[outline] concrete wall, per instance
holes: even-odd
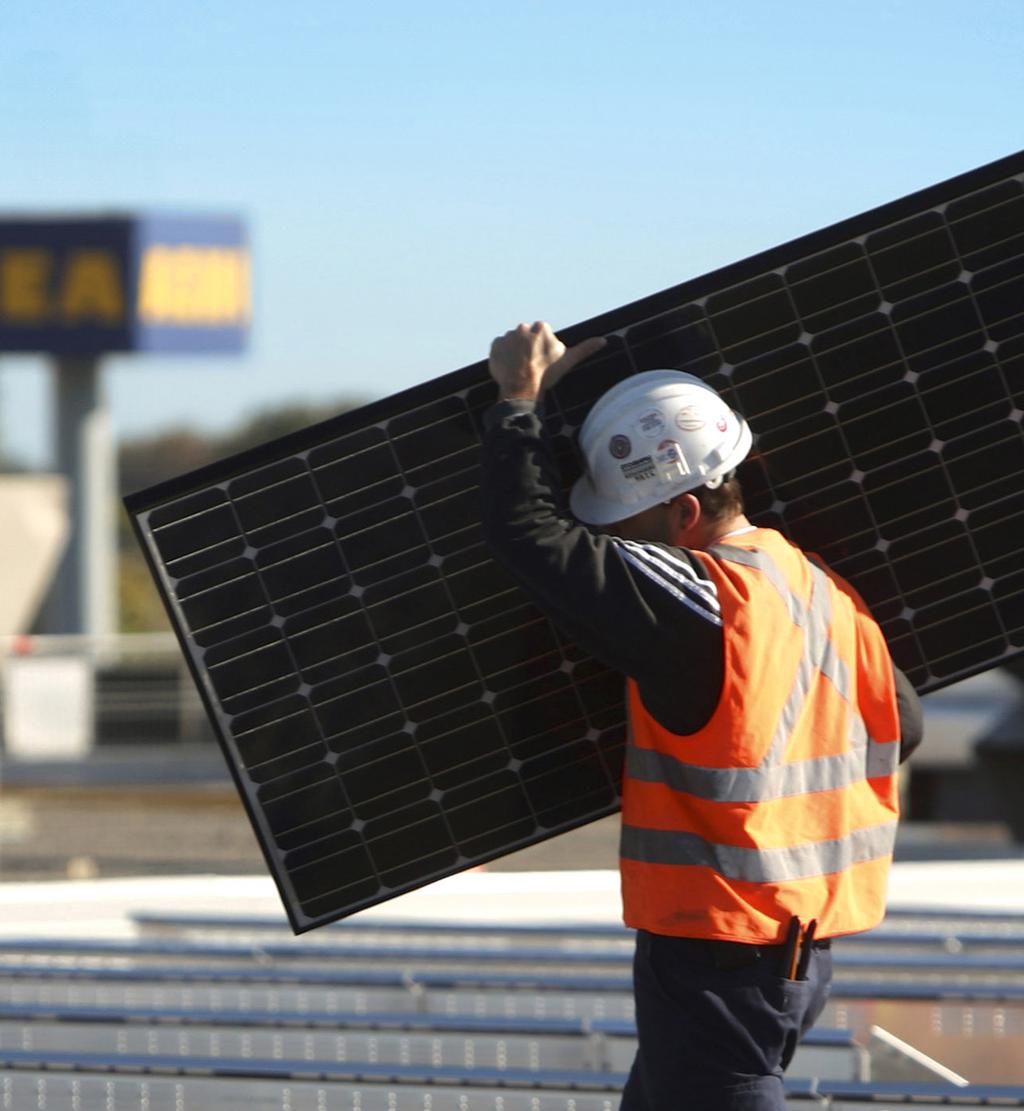
[[[0,475],[0,585],[0,636],[21,634],[28,631],[55,573],[58,561],[67,541],[69,530],[68,496],[65,479],[52,475]]]

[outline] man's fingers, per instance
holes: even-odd
[[[530,378],[537,393],[554,385],[567,373],[606,345],[606,340],[600,336],[587,339],[568,350],[545,321],[536,321],[531,325],[521,322],[514,328],[492,342],[489,358],[489,372],[504,390],[510,381]]]
[[[543,387],[545,390],[554,386],[580,363],[607,345],[604,337],[592,337],[565,351],[560,358],[549,367],[544,377]]]
[[[567,371],[573,368],[605,347],[607,342],[604,337],[591,337],[568,349],[559,361]]]

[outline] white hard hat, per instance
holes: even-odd
[[[748,455],[753,438],[745,420],[730,409],[713,389],[691,374],[670,370],[655,370],[636,374],[608,390],[590,410],[580,429],[579,442],[587,471],[571,489],[570,506],[577,519],[589,524],[607,526],[702,485],[715,487]]]

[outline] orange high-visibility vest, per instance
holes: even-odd
[[[659,725],[643,705],[636,682],[629,680],[628,702],[631,732],[624,776],[620,859],[625,924],[666,935],[754,942],[781,942],[791,916],[817,921],[819,938],[864,931],[881,921],[898,815],[899,728],[892,663],[882,633],[852,586],[816,564],[774,530],[757,529],[697,553],[718,590],[724,638],[724,679],[720,700],[708,724],[694,735],[675,735]],[[680,675],[680,697],[686,697],[686,675]]]

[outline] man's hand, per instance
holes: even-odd
[[[538,321],[531,326],[521,323],[514,329],[495,339],[491,345],[489,361],[490,374],[498,385],[500,397],[506,399],[519,398],[535,400],[578,364],[605,346],[606,340],[602,337],[592,337],[569,349],[556,336],[547,323]]]

